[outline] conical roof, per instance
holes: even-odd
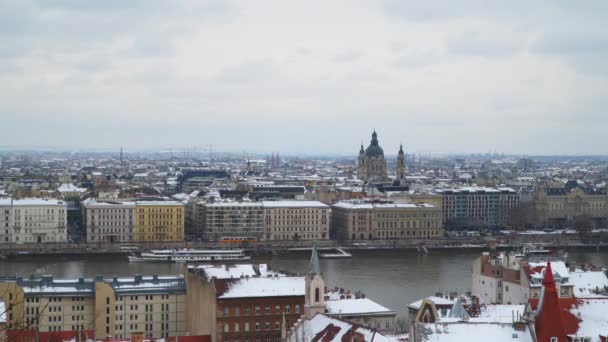
[[[316,245],[316,242],[313,242],[313,245],[312,252],[309,264],[308,273],[308,274],[311,278],[315,275],[320,273],[319,261],[318,256]]]

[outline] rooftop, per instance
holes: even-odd
[[[219,298],[225,299],[236,298],[265,297],[305,296],[305,282],[304,277],[259,277],[257,278],[247,278],[239,279],[229,284],[227,289]]]

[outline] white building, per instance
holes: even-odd
[[[330,207],[322,202],[316,201],[295,201],[263,201],[262,204],[265,220],[264,219],[265,240],[325,240],[329,238]]]
[[[30,199],[20,199],[4,198],[0,200],[0,206],[2,213],[2,218],[0,221],[3,224],[1,237],[3,242],[26,243],[67,242],[67,204],[63,200],[34,198]]]
[[[488,304],[525,304],[530,299],[540,298],[546,262],[533,262],[525,260],[520,256],[502,253],[495,255],[485,252],[473,262],[472,287],[472,293],[480,297],[482,301]],[[559,298],[574,298],[574,285],[570,280],[570,272],[563,261],[552,261],[553,271]]]
[[[84,201],[83,206],[84,211],[83,215],[86,231],[87,242],[127,242],[133,240],[135,223],[135,215],[136,203],[131,201],[114,201],[92,200]]]

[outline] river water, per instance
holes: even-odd
[[[406,318],[407,304],[438,292],[465,292],[471,289],[471,272],[473,260],[480,255],[480,251],[461,249],[463,250],[431,250],[429,255],[418,254],[415,250],[365,251],[353,251],[353,259],[320,259],[320,266],[328,288],[336,286],[355,291],[362,291],[366,296],[399,313],[401,318]],[[175,264],[135,262],[130,263],[126,257],[108,256],[64,257],[18,256],[8,260],[0,261],[0,276],[22,276],[50,274],[58,278],[92,277],[96,275],[113,276],[128,276],[138,273],[146,275],[161,275],[180,274],[182,265]],[[303,274],[307,270],[309,253],[299,253],[276,256],[255,256],[253,262],[258,263],[268,263],[272,269]],[[608,250],[569,250],[568,261],[608,266]]]

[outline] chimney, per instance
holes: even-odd
[[[143,277],[142,276],[141,274],[135,274],[134,276],[134,280],[136,283],[140,283],[141,282]]]

